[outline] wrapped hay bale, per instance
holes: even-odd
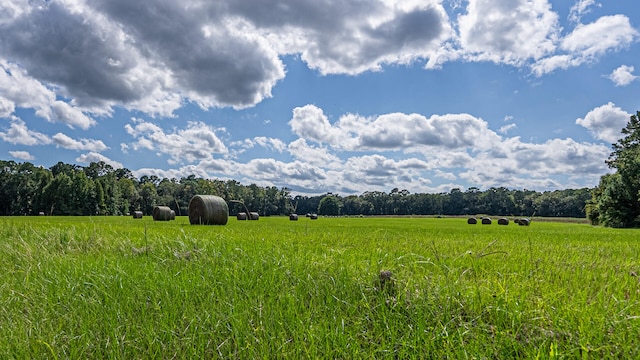
[[[172,210],[167,206],[155,206],[152,212],[153,220],[158,221],[167,221],[171,220],[171,214]]]
[[[475,218],[469,218],[467,221],[468,224],[477,224],[477,219]]]
[[[135,219],[139,219],[143,218],[143,212],[141,211],[134,211],[133,214],[133,218]]]
[[[190,201],[188,209],[188,213],[190,224],[213,225],[226,225],[228,218],[228,206],[225,200],[220,197],[212,195],[195,195]]]
[[[521,220],[520,218],[518,224],[521,226],[529,226],[530,224],[530,220],[527,218],[522,218]]]
[[[311,220],[315,220],[318,219],[318,215],[316,214],[310,214],[310,218]]]
[[[250,212],[249,215],[249,220],[259,220],[259,213],[255,212]]]
[[[241,212],[236,215],[237,220],[247,220],[247,213],[243,212]]]
[[[492,220],[490,219],[491,218],[486,217],[482,218],[482,219],[481,223],[485,225],[489,225],[492,224]]]
[[[297,221],[298,219],[298,215],[296,214],[290,214],[289,217],[290,220],[293,221]]]
[[[176,215],[174,210],[171,210],[170,213],[169,220],[175,220]]]
[[[507,225],[509,224],[509,220],[506,218],[501,218],[499,219],[498,220],[498,225]]]

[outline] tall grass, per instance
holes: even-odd
[[[227,226],[190,226],[185,216],[170,222],[111,217],[37,217],[29,218],[0,218],[0,349],[0,358],[91,358],[110,359],[133,358],[533,358],[640,358],[640,271],[638,231],[595,228],[585,224],[534,223],[530,226],[467,225],[465,219],[329,218],[292,222],[285,218],[263,218],[255,222],[231,220]],[[380,271],[392,271],[391,279],[381,281]]]

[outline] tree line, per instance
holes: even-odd
[[[566,217],[586,217],[585,204],[592,199],[591,190],[587,188],[540,192],[493,187],[483,191],[473,187],[465,191],[455,188],[449,192],[436,194],[414,193],[396,188],[387,193],[379,191],[372,191],[357,195],[342,196],[330,193],[317,196],[293,196],[289,188],[261,187],[254,184],[244,185],[234,180],[226,180],[197,178],[193,175],[179,179],[170,179],[151,176],[134,177],[131,171],[125,168],[116,169],[103,162],[92,162],[86,167],[59,162],[48,169],[36,166],[28,162],[0,161],[0,215],[127,215],[139,210],[149,216],[157,205],[169,206],[178,215],[187,215],[189,202],[195,194],[220,196],[228,202],[231,215],[247,210],[258,212],[261,216],[316,213],[322,215],[464,215],[487,214],[496,215]]]

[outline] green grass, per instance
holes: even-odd
[[[32,359],[215,358],[232,359],[281,358],[640,358],[640,231],[598,228],[576,223],[533,222],[531,226],[466,225],[466,219],[406,218],[321,218],[317,220],[264,217],[257,221],[231,221],[225,226],[190,226],[185,216],[170,222],[154,222],[148,217],[139,221],[127,217],[33,217],[0,219],[0,358]],[[393,278],[381,285],[378,273],[390,270]]]

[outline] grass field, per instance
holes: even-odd
[[[191,226],[185,216],[170,222],[154,222],[148,217],[138,220],[127,217],[18,217],[0,219],[0,358],[45,359],[221,358],[226,359],[283,358],[403,358],[640,358],[640,230],[604,229],[576,223],[534,222],[529,226],[467,225],[465,219],[409,218],[303,218],[295,222],[283,217],[269,217],[254,221],[238,221],[232,218],[226,226]]]

